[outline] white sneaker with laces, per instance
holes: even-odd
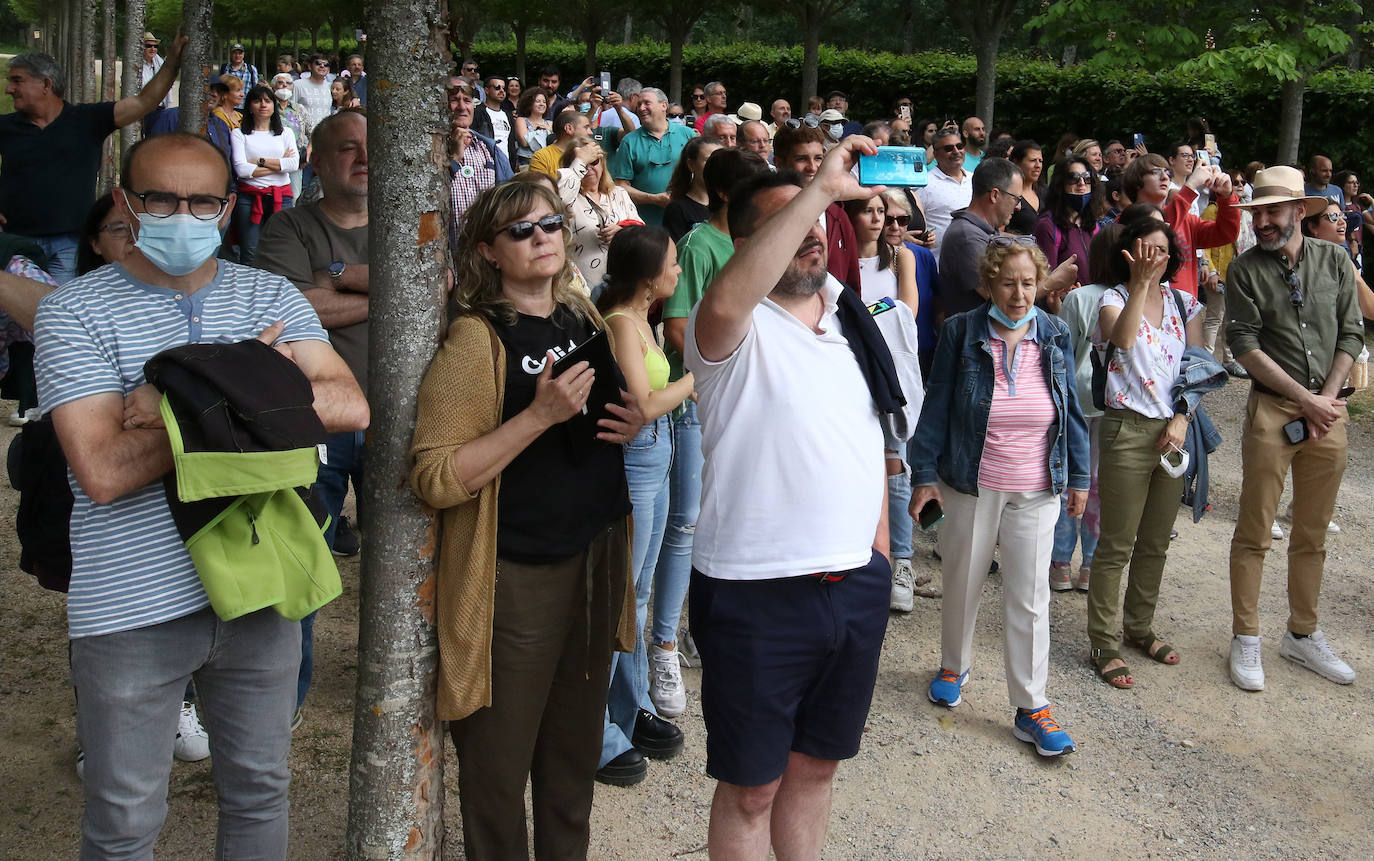
[[[1304,638],[1297,637],[1286,631],[1280,642],[1279,655],[1320,675],[1338,684],[1352,684],[1356,678],[1356,672],[1332,650],[1327,641],[1324,632],[1318,630]]]
[[[1279,522],[1276,519],[1271,526],[1271,535],[1273,539],[1278,540],[1284,539],[1285,535],[1283,530]]]
[[[910,559],[894,559],[892,563],[892,583],[890,597],[890,610],[907,613],[914,611],[914,590],[915,576]]]
[[[203,760],[209,756],[208,734],[199,721],[194,703],[183,702],[174,744],[174,757],[179,760],[191,762]]]
[[[1234,684],[1242,690],[1253,691],[1262,691],[1264,686],[1264,677],[1261,654],[1261,636],[1234,635],[1230,647],[1230,675]]]
[[[682,715],[686,708],[685,690],[682,681],[679,653],[676,649],[666,650],[656,645],[651,650],[651,659],[650,698],[660,715],[665,718],[673,718]]]

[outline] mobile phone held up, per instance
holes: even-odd
[[[1136,132],[1133,136],[1133,146],[1138,149],[1145,144],[1145,139],[1142,133]]]
[[[876,155],[860,155],[858,167],[860,184],[865,186],[924,187],[928,182],[924,147],[879,146]]]
[[[608,96],[611,90],[611,73],[608,71],[602,71],[600,74],[600,85],[603,92],[603,96]]]

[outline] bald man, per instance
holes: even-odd
[[[269,608],[223,621],[215,613],[170,512],[162,479],[174,466],[158,406],[161,395],[143,377],[144,362],[169,347],[190,343],[230,343],[256,338],[283,347],[312,385],[314,409],[328,431],[356,430],[368,425],[368,407],[349,369],[333,350],[310,304],[286,278],[214,258],[234,203],[227,164],[214,146],[199,136],[175,133],[143,140],[127,153],[114,205],[132,227],[137,246],[119,267],[105,266],[48,294],[37,308],[35,364],[41,410],[50,413],[73,477],[72,566],[68,613],[71,663],[85,763],[81,858],[150,858],[165,815],[173,738],[187,681],[193,677],[214,749],[219,818],[217,853],[256,858],[286,858],[290,731],[300,654],[300,625]]]

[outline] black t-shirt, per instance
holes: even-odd
[[[662,225],[669,233],[674,242],[679,242],[696,224],[706,221],[710,218],[709,208],[686,196],[673,199],[664,209]]]
[[[571,420],[549,428],[502,470],[498,507],[498,557],[536,564],[561,560],[582,551],[613,520],[631,512],[621,446],[598,441],[586,423]],[[507,421],[533,403],[537,378],[550,348],[561,354],[586,341],[596,330],[590,322],[581,320],[561,306],[547,319],[520,314],[514,325],[492,321],[506,351],[507,363],[502,422]]]
[[[52,123],[41,129],[19,112],[0,115],[0,211],[6,218],[5,231],[30,236],[45,236],[80,233],[85,218],[95,199],[95,190],[104,139],[116,130],[113,101],[89,104],[65,104],[61,113]]]

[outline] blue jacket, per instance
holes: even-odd
[[[496,144],[495,139],[472,130],[472,135],[484,143],[493,156],[493,167],[495,174],[495,182],[499,184],[511,179],[514,174],[507,156]]]
[[[913,486],[935,485],[937,477],[958,492],[978,496],[978,476],[994,388],[989,307],[986,303],[979,307],[947,319],[937,344],[919,423],[908,448]],[[1073,372],[1074,365],[1072,341],[1067,325],[1052,315],[1040,312],[1035,323],[1043,360],[1043,368],[1056,411],[1048,465],[1054,494],[1066,489],[1087,490],[1090,485],[1089,435],[1078,401]]]
[[[1209,482],[1208,454],[1216,450],[1222,441],[1219,433],[1206,413],[1199,405],[1203,394],[1225,386],[1227,378],[1225,370],[1216,362],[1211,354],[1197,347],[1186,347],[1179,373],[1171,392],[1173,402],[1184,401],[1193,418],[1186,431],[1184,448],[1189,454],[1189,465],[1184,476],[1183,504],[1191,507],[1194,523],[1199,522],[1207,510]]]

